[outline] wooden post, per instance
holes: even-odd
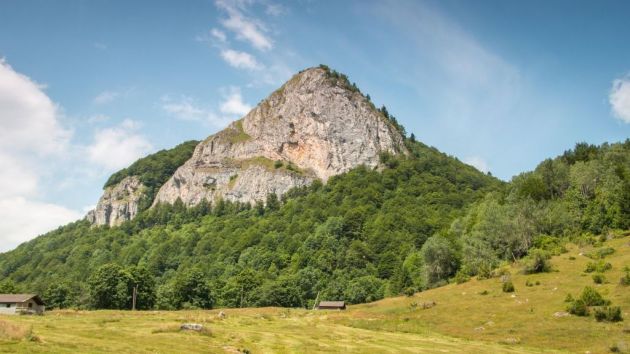
[[[137,291],[138,286],[137,284],[133,286],[132,303],[132,311],[135,311],[136,309]]]

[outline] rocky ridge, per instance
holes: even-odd
[[[393,154],[406,153],[403,136],[387,118],[343,76],[324,67],[305,69],[296,75],[253,109],[243,118],[230,124],[227,128],[211,136],[197,145],[191,158],[178,168],[169,180],[161,186],[152,204],[173,203],[179,198],[186,206],[193,206],[205,199],[212,202],[220,198],[230,201],[248,203],[265,200],[268,194],[273,193],[280,196],[292,188],[307,185],[318,179],[325,182],[332,176],[345,172],[362,164],[372,169],[378,166],[380,152],[387,152]],[[115,225],[136,215],[139,197],[133,193],[128,193],[129,197],[123,196],[117,191],[128,190],[130,181],[123,181],[110,190],[106,190],[92,216],[87,217],[95,224]]]

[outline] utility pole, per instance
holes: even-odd
[[[132,311],[134,311],[136,310],[137,292],[138,286],[136,283],[133,288],[132,301]]]

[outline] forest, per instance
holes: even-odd
[[[520,174],[507,183],[497,179],[417,141],[411,137],[405,141],[410,155],[381,155],[382,168],[374,170],[360,167],[332,178],[325,184],[317,181],[308,187],[295,189],[280,198],[273,194],[253,205],[218,200],[187,208],[181,202],[149,208],[119,227],[92,227],[85,219],[69,224],[0,255],[1,292],[25,291],[41,293],[49,306],[59,308],[130,309],[132,288],[138,288],[138,309],[171,309],[268,306],[311,307],[317,299],[343,299],[350,303],[364,303],[399,294],[409,294],[453,282],[464,282],[474,276],[481,278],[492,277],[496,268],[519,259],[528,264],[531,272],[547,271],[544,260],[561,251],[568,240],[591,240],[614,229],[628,229],[630,220],[630,141],[598,146],[581,143],[557,157],[543,161],[533,171]]]

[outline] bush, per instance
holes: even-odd
[[[589,315],[589,311],[588,307],[585,303],[585,302],[579,299],[574,301],[573,301],[568,305],[567,310],[569,313],[578,316],[587,316]]]
[[[610,247],[603,247],[605,248],[600,248],[595,250],[585,255],[588,257],[592,259],[602,259],[609,255],[613,254],[615,251],[615,249]]]
[[[592,275],[592,278],[595,284],[601,284],[605,283],[606,279],[604,275],[599,273]]]
[[[454,277],[454,281],[458,284],[461,284],[469,281],[470,279],[470,277],[468,273],[462,268],[460,268],[460,269],[456,274]]]
[[[595,272],[602,273],[608,270],[612,269],[612,265],[609,263],[600,260],[596,262],[589,262],[586,267],[585,272],[590,273]]]
[[[606,307],[595,309],[594,315],[595,319],[599,322],[605,321],[612,322],[618,322],[623,321],[620,307],[616,306],[617,307]]]
[[[550,255],[548,252],[538,249],[530,250],[525,262],[524,270],[525,274],[532,274],[537,273],[548,272],[551,270],[551,266],[548,260],[552,257]]]
[[[502,290],[503,292],[510,293],[515,291],[515,288],[512,282],[510,281],[508,281],[503,283]]]
[[[586,306],[606,306],[610,304],[610,301],[603,298],[594,288],[587,286],[583,290],[579,300],[583,301]]]
[[[528,279],[527,279],[525,283],[525,284],[527,287],[531,287],[535,285]]]
[[[279,160],[276,160],[274,163],[274,168],[277,169],[282,167],[283,165],[283,161]]]

